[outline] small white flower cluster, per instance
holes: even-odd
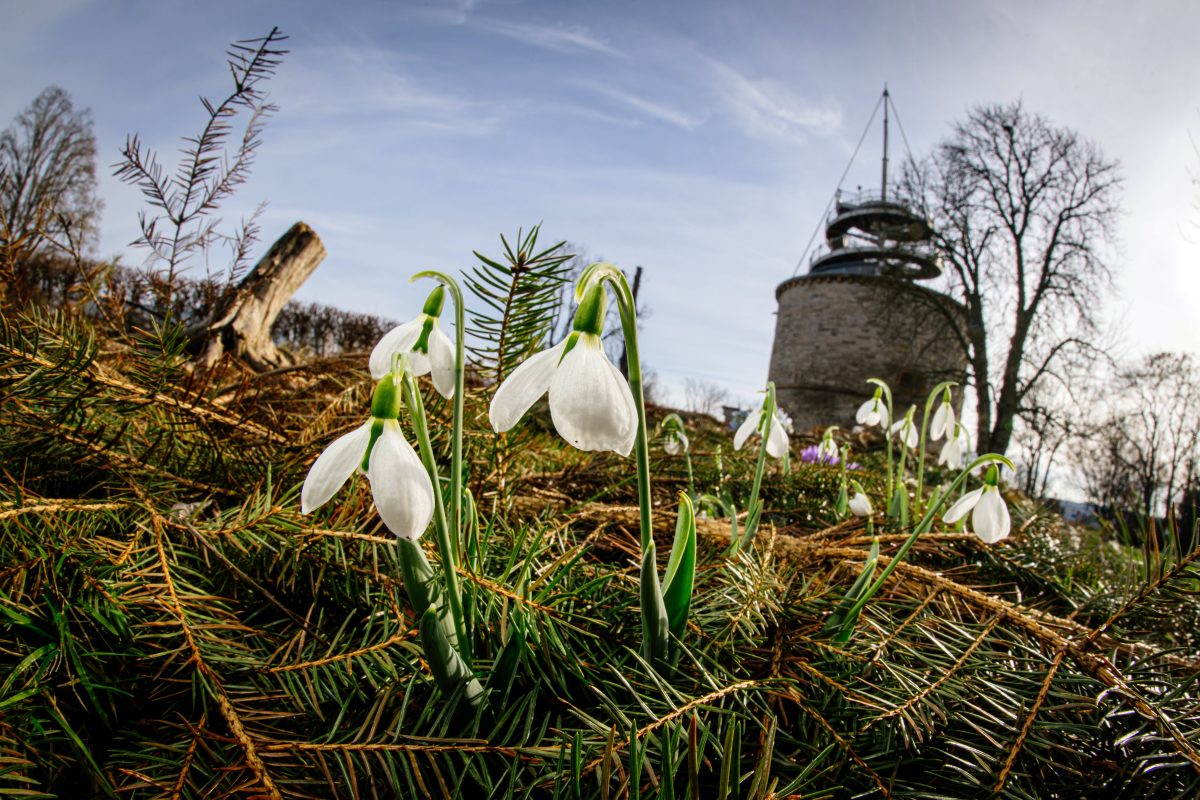
[[[1002,540],[1010,534],[1011,520],[1007,506],[1000,494],[997,470],[994,463],[986,475],[983,486],[965,494],[944,513],[943,520],[949,524],[956,524],[970,512],[972,527],[981,540],[989,544]],[[947,385],[929,423],[928,433],[931,441],[944,440],[937,462],[953,470],[961,470],[970,445],[966,432],[956,419],[950,391]],[[878,425],[886,431],[888,437],[896,436],[902,446],[911,449],[924,446],[920,440],[914,420],[916,407],[912,405],[902,419],[889,422],[888,405],[883,401],[884,385],[878,381],[873,381],[877,386],[873,397],[861,404],[856,413],[857,423],[867,426]],[[860,489],[849,502],[850,511],[862,517],[871,513],[870,502]]]
[[[444,300],[444,290],[439,286],[430,296],[422,313],[384,335],[371,353],[368,364],[371,374],[378,382],[371,404],[371,417],[356,429],[340,437],[327,447],[310,468],[301,492],[301,513],[307,514],[328,502],[357,470],[367,475],[376,509],[389,530],[401,539],[417,540],[428,527],[434,512],[435,501],[431,479],[415,450],[405,437],[399,424],[401,376],[393,370],[401,363],[414,377],[430,373],[437,392],[448,398],[453,396],[455,385],[455,348],[440,327],[439,317]]]

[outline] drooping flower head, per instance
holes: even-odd
[[[944,513],[943,520],[949,524],[955,524],[971,511],[971,524],[975,534],[985,543],[992,544],[1009,536],[1011,525],[1010,514],[998,488],[998,468],[993,464],[989,468],[984,479],[984,486],[965,494]]]
[[[961,469],[964,461],[964,457],[969,448],[969,442],[966,432],[959,423],[955,423],[953,432],[943,446],[938,458],[938,463],[947,467],[952,470]]]
[[[933,442],[943,438],[948,440],[954,435],[956,423],[954,410],[952,405],[950,388],[946,388],[943,393],[942,400],[934,414],[930,427],[929,434]]]
[[[379,380],[394,369],[394,360],[401,355],[408,356],[411,375],[418,376],[430,373],[436,390],[444,397],[452,398],[455,386],[455,347],[440,326],[440,316],[444,307],[445,289],[439,284],[427,298],[422,313],[413,319],[394,328],[382,337],[370,354],[369,367],[373,378]]]
[[[787,453],[789,445],[788,435],[779,416],[778,407],[770,417],[766,441],[766,452],[774,458],[783,458]],[[740,450],[750,436],[757,433],[762,436],[763,417],[766,407],[770,400],[770,395],[766,395],[763,402],[763,406],[749,413],[736,432],[733,443],[735,450]]]
[[[836,464],[840,461],[838,448],[836,443],[833,438],[833,432],[839,427],[835,425],[827,428],[824,433],[817,451],[818,460],[825,463]]]
[[[416,453],[404,436],[398,420],[401,407],[396,374],[388,372],[377,385],[371,402],[371,417],[361,426],[337,439],[325,449],[310,468],[301,492],[301,513],[307,514],[326,503],[357,469],[367,473],[377,511],[390,531],[398,537],[416,541],[430,524],[434,509],[433,488],[429,476]]]
[[[873,397],[862,404],[856,412],[856,420],[860,425],[871,426],[878,425],[886,429],[889,423],[887,407],[882,398],[882,388],[877,386]]]
[[[603,282],[593,282],[584,292],[576,313],[572,333],[560,343],[527,359],[506,378],[494,395],[489,410],[489,419],[497,433],[511,429],[537,400],[548,392],[552,420],[558,433],[570,444],[584,451],[609,450],[625,456],[631,451],[637,435],[637,412],[628,382],[609,360],[602,345],[601,335],[607,300]]]
[[[864,517],[870,516],[874,513],[872,504],[869,498],[863,490],[861,485],[856,481],[851,481],[851,486],[855,492],[848,502],[848,507],[851,512],[857,516]]]
[[[660,431],[663,441],[663,450],[670,455],[676,455],[690,452],[690,444],[684,428],[684,424],[678,414],[673,413],[667,415],[660,423]]]
[[[890,429],[890,435],[897,435],[900,442],[905,446],[911,449],[916,448],[919,442],[918,434],[914,422],[914,418],[916,407],[911,405],[904,418],[893,423]]]

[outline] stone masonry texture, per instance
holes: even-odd
[[[918,405],[918,416],[928,393],[940,380],[963,382],[966,370],[964,307],[948,296],[901,279],[879,276],[803,276],[787,280],[777,288],[778,316],[768,378],[775,382],[779,404],[792,418],[797,431],[836,424],[848,430],[855,425],[854,414],[860,404],[874,392],[866,381],[873,376],[885,380],[892,389],[897,417],[911,404]],[[961,407],[961,392],[955,392],[956,406]]]

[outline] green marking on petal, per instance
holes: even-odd
[[[422,353],[428,355],[429,351],[429,337],[436,319],[432,316],[426,315],[420,335],[412,347],[412,351]]]
[[[574,331],[569,335],[558,363],[561,364],[566,355],[577,345],[582,334],[578,331]]]
[[[370,457],[373,447],[381,435],[383,430],[385,420],[377,417],[372,422],[370,438],[361,463],[361,469],[365,472],[368,470]]]

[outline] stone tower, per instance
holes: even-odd
[[[881,101],[884,111],[884,155],[880,190],[844,198],[839,190],[825,228],[826,247],[814,255],[807,274],[787,279],[777,287],[778,317],[769,371],[781,407],[791,415],[797,430],[833,425],[852,427],[857,406],[872,394],[867,378],[883,378],[892,388],[897,417],[912,403],[922,407],[928,392],[941,380],[962,381],[966,370],[966,323],[964,307],[950,297],[915,283],[942,274],[931,248],[932,231],[926,218],[906,199],[887,192],[887,135],[889,96],[885,88]]]

